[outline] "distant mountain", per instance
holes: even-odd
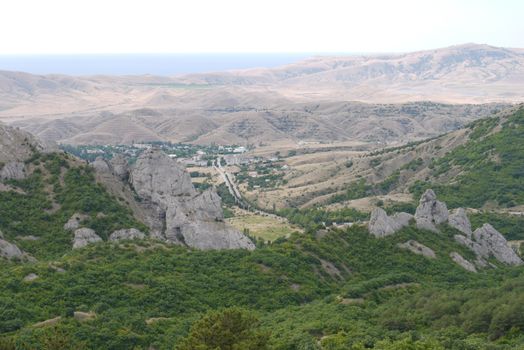
[[[255,69],[222,73],[188,75],[183,82],[234,85],[268,85],[288,98],[305,99],[327,99],[335,97],[370,102],[399,102],[427,100],[446,102],[465,102],[522,101],[524,97],[522,87],[524,83],[524,52],[519,49],[509,49],[477,44],[467,44],[445,48],[402,54],[330,57],[316,57],[278,68],[266,69]]]
[[[493,107],[450,107],[449,104],[472,104],[499,103],[498,109],[511,103],[524,101],[524,50],[500,48],[485,45],[467,44],[441,49],[408,53],[359,56],[315,57],[277,68],[240,70],[173,77],[143,76],[106,76],[74,77],[59,75],[40,76],[15,72],[0,72],[0,119],[11,122],[44,138],[68,143],[127,143],[140,140],[163,140],[206,143],[233,144],[313,141],[326,142],[354,140],[368,142],[399,142],[434,136],[457,128],[478,117],[486,116]]]

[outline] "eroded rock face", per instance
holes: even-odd
[[[415,217],[416,222],[418,228],[423,229],[429,230],[434,232],[438,232],[437,226],[448,221],[448,217],[449,215],[447,207],[445,203],[438,201],[436,196],[433,190],[429,189],[424,192],[420,199],[419,204],[416,210]]]
[[[391,217],[381,208],[375,208],[372,212],[368,226],[369,232],[376,237],[384,237],[393,234],[402,228],[408,225],[413,216],[407,213],[397,213]]]
[[[74,234],[73,245],[73,249],[76,249],[84,247],[88,245],[89,244],[98,242],[103,240],[95,233],[95,231],[94,230],[87,228],[80,228],[75,230]]]
[[[464,208],[458,208],[452,212],[449,216],[448,220],[448,224],[452,227],[464,233],[467,237],[471,237],[472,233],[471,224]]]
[[[11,180],[9,179],[19,180],[23,179],[26,177],[25,166],[23,162],[16,161],[12,161],[5,164],[4,165],[0,170],[0,179],[3,180]]]
[[[98,157],[91,163],[90,163],[93,168],[98,172],[103,173],[107,173],[111,172],[109,165],[102,157]]]
[[[478,244],[496,258],[500,262],[510,265],[521,265],[523,262],[513,249],[509,246],[504,236],[489,224],[485,224],[473,232],[473,237]]]
[[[129,168],[127,159],[122,155],[121,154],[117,154],[113,156],[113,157],[110,161],[110,166],[112,169],[114,175],[118,177],[123,181],[127,181]]]
[[[476,273],[477,271],[474,265],[470,262],[464,258],[458,253],[456,252],[452,252],[451,254],[450,252],[450,257],[453,261],[466,270],[471,272],[475,272]]]
[[[44,153],[56,151],[58,150],[56,144],[43,142],[27,132],[13,127],[8,126],[0,122],[0,162],[7,164],[10,162],[22,162],[31,157],[34,153],[36,151]]]
[[[402,249],[406,249],[410,251],[415,254],[421,255],[425,257],[433,259],[437,257],[434,251],[430,248],[414,240],[410,240],[404,243],[399,243],[398,246]]]
[[[147,206],[148,211],[154,213],[150,218],[151,235],[156,238],[163,239],[172,243],[182,244],[199,249],[255,249],[254,244],[244,235],[238,231],[226,225],[223,221],[223,212],[221,206],[221,200],[214,190],[209,189],[200,194],[196,190],[192,184],[189,174],[171,158],[161,151],[157,150],[147,150],[140,155],[130,172],[129,180],[136,193],[142,200],[142,205]]]
[[[454,238],[456,242],[467,247],[472,251],[479,257],[483,259],[488,258],[490,253],[488,249],[478,243],[473,241],[472,239],[462,235],[455,235]]]
[[[134,228],[129,228],[131,229],[123,229],[114,231],[109,237],[110,242],[111,241],[126,240],[132,240],[137,239],[141,240],[146,238],[145,234],[139,230]]]

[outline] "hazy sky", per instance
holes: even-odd
[[[434,48],[469,42],[483,43],[508,47],[524,47],[524,0],[370,0],[362,1],[340,0],[301,1],[279,0],[142,0],[0,0],[0,54],[113,53],[239,52],[380,52],[407,51]]]

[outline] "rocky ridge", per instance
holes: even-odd
[[[488,223],[472,232],[471,224],[464,208],[458,208],[450,214],[445,203],[437,200],[437,196],[432,189],[428,189],[422,195],[414,217],[406,213],[397,213],[389,217],[382,208],[374,208],[368,225],[369,233],[378,238],[393,234],[409,224],[411,217],[415,219],[417,228],[430,231],[436,234],[440,232],[439,225],[446,224],[462,233],[454,236],[455,241],[471,250],[477,256],[474,264],[468,261],[456,252],[450,253],[450,258],[468,271],[476,272],[476,267],[486,267],[490,264],[486,261],[491,257],[502,263],[509,265],[520,265],[524,262],[509,245],[505,237]],[[415,253],[430,257],[430,248],[424,246],[418,242],[412,240],[398,246],[402,249],[407,249]]]
[[[199,193],[192,184],[190,176],[178,163],[160,150],[151,149],[144,152],[140,155],[134,165],[129,166],[124,158],[116,157],[109,161],[99,158],[92,163],[97,172],[104,173],[111,173],[116,177],[127,183],[136,195],[138,204],[146,215],[145,220],[150,229],[150,237],[170,243],[179,244],[198,249],[247,249],[251,250],[256,248],[249,238],[235,229],[225,224],[220,198],[214,189],[207,189],[203,193]],[[130,234],[134,239],[137,235]]]

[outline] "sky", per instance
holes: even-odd
[[[39,54],[197,53],[305,53],[340,53],[403,52],[435,48],[471,42],[507,47],[524,47],[524,0],[390,0],[343,1],[333,0],[308,1],[278,0],[88,0],[1,0],[0,5],[0,55]]]

